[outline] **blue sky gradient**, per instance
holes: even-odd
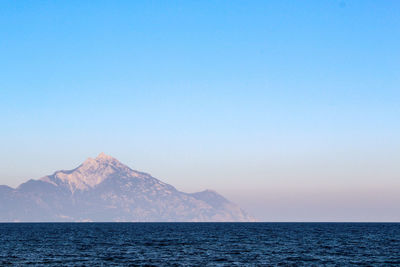
[[[134,168],[148,172],[182,190],[193,192],[209,188],[214,189],[246,208],[261,220],[400,221],[400,86],[400,3],[396,1],[331,1],[102,1],[5,1],[0,4],[0,179],[0,183],[15,186],[30,178],[38,178],[59,169],[74,168],[88,157],[93,157],[102,151],[115,157]]]

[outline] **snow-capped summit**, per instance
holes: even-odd
[[[57,171],[53,174],[37,180],[30,180],[15,189],[8,187],[0,187],[0,221],[137,221],[250,221],[254,220],[236,205],[226,199],[214,191],[210,190],[191,194],[181,192],[171,185],[165,183],[145,173],[133,170],[116,159],[101,152],[96,158],[89,158],[75,169]]]
[[[123,164],[113,157],[108,155],[103,152],[102,152],[95,158],[87,158],[82,165],[99,164],[109,164],[121,166]]]
[[[56,185],[67,185],[72,192],[79,190],[87,190],[101,183],[110,176],[117,175],[121,177],[144,177],[143,173],[136,172],[120,162],[116,159],[102,152],[95,158],[88,158],[83,164],[72,170],[66,170],[57,171],[52,175],[41,178],[41,180]]]
[[[105,160],[110,161],[115,160],[114,158],[108,155],[107,155],[103,152],[101,152],[96,158],[96,160]]]

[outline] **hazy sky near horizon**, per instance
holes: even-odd
[[[214,189],[248,210],[261,220],[284,221],[400,221],[400,1],[318,1],[4,1],[0,3],[0,182],[14,187],[31,178],[37,179],[60,169],[70,169],[103,151],[133,168],[147,172],[183,191],[194,192],[207,188]]]

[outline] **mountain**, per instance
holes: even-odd
[[[124,221],[141,221],[145,222],[152,221],[198,221],[255,221],[246,212],[214,191],[208,190],[192,194],[179,191],[174,187],[159,180],[146,173],[133,170],[112,157],[102,153],[94,159],[90,158],[73,170],[61,170],[37,180],[29,180],[15,189],[7,186],[0,186],[0,221]]]

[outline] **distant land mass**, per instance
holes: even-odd
[[[61,170],[37,180],[30,180],[22,184],[15,189],[4,185],[0,185],[0,221],[5,222],[139,222],[203,222],[232,221],[243,222],[256,220],[239,207],[214,191],[208,190],[196,193],[187,193],[179,191],[174,187],[159,180],[146,173],[133,170],[116,159],[101,152],[95,159],[89,158],[82,164],[73,170]]]

